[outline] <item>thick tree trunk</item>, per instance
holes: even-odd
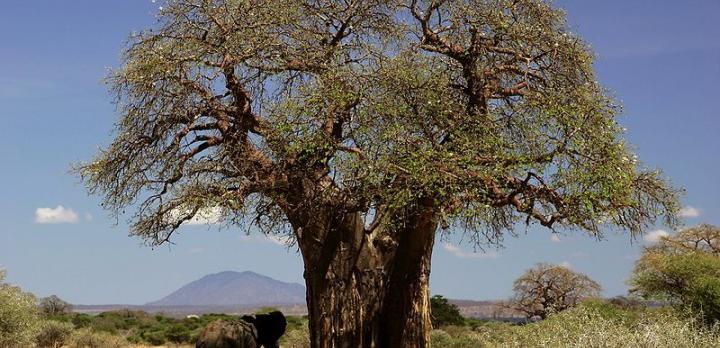
[[[311,346],[315,348],[340,347],[427,347],[429,343],[430,322],[429,281],[431,255],[437,223],[431,209],[423,207],[423,211],[405,216],[405,224],[388,233],[367,233],[360,213],[350,213],[335,219],[315,215],[315,222],[296,230],[305,264],[305,274],[309,314]],[[320,232],[307,229],[323,229]]]

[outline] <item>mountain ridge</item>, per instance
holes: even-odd
[[[234,271],[224,271],[206,275],[181,287],[168,295],[158,300],[146,303],[147,306],[248,306],[290,304],[305,304],[305,289],[303,285],[296,283],[283,282],[255,272],[249,271],[238,272]]]

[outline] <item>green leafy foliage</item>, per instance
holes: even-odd
[[[432,331],[432,347],[447,348],[501,347],[589,347],[606,348],[643,347],[674,348],[715,347],[720,345],[720,333],[717,328],[709,328],[693,318],[688,318],[680,313],[664,309],[657,310],[647,309],[626,309],[601,301],[591,301],[561,313],[550,315],[547,320],[521,325],[515,325],[507,323],[492,323],[474,328],[464,327],[450,327]]]
[[[124,348],[131,347],[127,340],[123,337],[103,332],[98,332],[87,328],[83,329],[80,329],[74,332],[70,340],[69,348]]]
[[[40,328],[40,323],[36,300],[32,294],[24,292],[19,288],[5,282],[5,271],[0,268],[0,347],[22,347],[30,345],[34,338]]]
[[[598,82],[593,69],[593,55],[587,44],[568,29],[563,12],[542,0],[366,1],[344,6],[321,2],[268,0],[263,2],[178,0],[170,2],[159,12],[157,28],[132,36],[121,65],[107,79],[119,105],[120,119],[113,142],[92,161],[77,168],[92,192],[103,195],[105,207],[119,214],[129,206],[138,207],[132,231],[152,244],[163,244],[182,223],[212,209],[229,223],[254,222],[270,226],[293,219],[287,212],[327,206],[333,211],[352,211],[376,217],[402,215],[402,209],[429,197],[445,227],[458,224],[478,233],[474,240],[495,242],[518,221],[586,230],[597,235],[610,224],[638,233],[662,214],[673,224],[678,196],[657,171],[644,168],[623,139],[623,130],[616,119],[620,108]],[[378,223],[402,224],[402,218]]]
[[[720,249],[717,248],[720,243],[720,228],[708,225],[702,225],[682,231],[675,235],[663,238],[656,245],[646,248],[643,254],[637,263],[630,283],[633,287],[632,291],[644,297],[671,301],[690,310],[694,315],[699,315],[709,323],[717,322],[720,318]]]
[[[447,299],[440,295],[435,295],[430,299],[431,305],[431,319],[433,327],[437,328],[449,325],[462,325],[465,320],[456,305],[449,303]]]
[[[55,316],[52,322],[52,327],[60,326],[74,328],[79,338],[69,341],[88,342],[87,347],[93,347],[95,341],[102,342],[107,339],[121,338],[127,343],[150,345],[185,344],[194,344],[202,331],[209,323],[219,320],[237,320],[238,316],[223,314],[209,314],[201,315],[197,318],[192,317],[179,319],[160,314],[151,315],[143,311],[133,310],[119,310],[115,311],[105,312],[94,315],[79,313],[67,313]],[[287,316],[287,332],[307,330],[307,317]],[[302,341],[302,337],[308,338],[306,333],[305,336],[296,337],[292,340]],[[260,311],[269,310],[275,310],[269,307]]]
[[[50,320],[42,323],[41,328],[35,339],[37,346],[43,348],[59,348],[65,345],[69,340],[75,327],[69,323]]]

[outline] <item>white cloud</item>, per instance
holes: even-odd
[[[293,239],[289,236],[283,235],[268,235],[264,237],[271,242],[275,244],[282,245],[284,246],[289,245],[292,240]]]
[[[655,230],[645,234],[643,237],[646,242],[655,243],[653,242],[658,242],[662,237],[666,237],[670,235],[669,234],[668,232],[663,230]]]
[[[569,269],[571,268],[571,263],[568,261],[564,261],[559,264],[562,267]]]
[[[553,242],[557,243],[561,242],[561,240],[557,233],[552,233],[550,239]]]
[[[222,210],[220,207],[213,207],[211,208],[202,209],[196,213],[194,217],[183,224],[188,225],[208,225],[219,224],[223,219]]]
[[[685,218],[692,218],[699,217],[701,212],[700,211],[700,210],[694,207],[690,206],[687,206],[682,208],[679,212],[679,216]]]
[[[42,224],[50,224],[73,223],[77,223],[79,220],[79,215],[69,208],[65,208],[63,205],[59,205],[54,208],[37,208],[35,212],[35,223]]]
[[[270,243],[285,246],[289,245],[292,241],[292,237],[285,235],[241,235],[240,240],[248,242]]]
[[[481,253],[473,252],[469,252],[465,251],[458,247],[449,243],[444,243],[444,249],[457,257],[462,258],[498,258],[499,254],[496,252],[485,252]]]

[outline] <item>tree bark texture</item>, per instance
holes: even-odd
[[[304,261],[311,344],[312,348],[347,347],[428,347],[431,327],[429,293],[429,280],[431,256],[437,225],[437,220],[432,207],[422,206],[403,216],[401,225],[390,229],[366,230],[361,213],[334,214],[330,212],[317,214],[301,223],[293,223]]]

